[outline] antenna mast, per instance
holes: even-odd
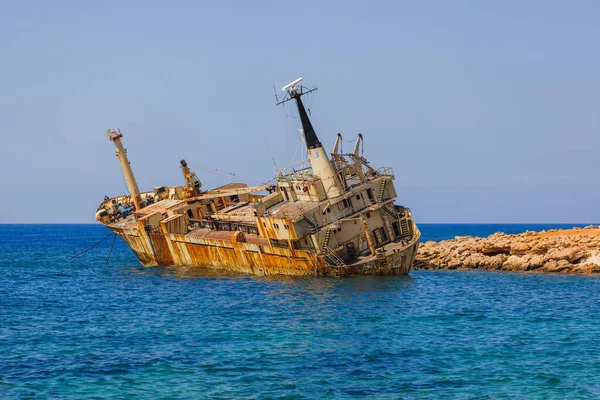
[[[309,89],[299,85],[303,78],[299,78],[285,86],[281,89],[287,93],[283,100],[276,105],[279,105],[291,100],[295,100],[301,121],[304,140],[312,170],[314,176],[318,177],[322,183],[328,198],[334,198],[339,197],[342,193],[342,189],[337,177],[336,172],[331,163],[314,129],[301,99],[302,96],[317,90],[317,88]]]

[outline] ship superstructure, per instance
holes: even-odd
[[[328,154],[317,136],[302,101],[302,96],[317,89],[305,89],[297,80],[284,87],[286,96],[281,103],[294,100],[298,110],[310,166],[277,173],[276,184],[255,187],[234,183],[208,191],[202,191],[200,181],[183,159],[181,163],[185,186],[158,186],[151,192],[140,193],[121,141],[122,133],[108,130],[109,137],[116,147],[130,195],[106,199],[98,208],[96,218],[125,241],[145,266],[203,266],[259,275],[275,274],[329,276],[368,275],[406,275],[410,271],[419,243],[420,233],[413,220],[409,209],[393,204],[397,194],[393,182],[395,177],[391,168],[374,169],[359,151],[364,138],[359,133],[352,153],[340,152],[342,137],[339,133],[332,152]]]

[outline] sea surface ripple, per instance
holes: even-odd
[[[112,238],[72,262],[65,259],[107,235],[106,229],[95,225],[0,225],[0,397],[7,398],[176,398],[186,399],[207,398],[377,398],[386,399],[441,398],[476,399],[522,398],[557,399],[600,398],[600,278],[592,277],[457,271],[413,271],[409,277],[365,277],[341,279],[246,276],[216,273],[197,268],[143,268],[119,239],[110,262],[105,265]],[[536,229],[540,226],[424,225],[424,240],[485,232]]]

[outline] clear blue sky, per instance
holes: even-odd
[[[320,90],[309,99],[315,128],[322,141],[331,147],[338,131],[350,139],[361,131],[365,137],[365,156],[376,166],[392,166],[397,174],[398,203],[410,206],[419,222],[600,222],[600,181],[598,177],[600,78],[600,2],[594,1],[436,1],[309,1],[305,2],[155,1],[4,1],[0,3],[0,188],[0,222],[93,222],[94,211],[104,195],[117,195],[126,191],[113,145],[107,140],[105,129],[120,127],[142,191],[160,184],[181,184],[180,159],[266,182],[274,173],[267,143],[280,166],[292,160],[298,144],[298,121],[285,116],[294,110],[275,107],[268,57],[277,88],[300,76]],[[205,189],[231,181],[197,169]]]

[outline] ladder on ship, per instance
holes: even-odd
[[[325,236],[325,237],[321,246],[321,251],[323,252],[326,247],[327,249],[332,233],[332,229],[327,229]]]
[[[344,266],[345,264],[344,260],[328,247],[324,247],[323,250],[323,254],[327,263],[337,266]]]
[[[381,208],[397,221],[399,222],[400,237],[404,240],[408,240],[411,238],[412,234],[411,234],[408,220],[405,216],[401,217],[397,210],[393,207],[385,204]]]
[[[317,232],[318,230],[318,224],[307,214],[305,214],[304,217],[308,223],[311,227],[310,233],[313,234]]]
[[[400,219],[400,229],[403,239],[408,240],[411,236],[410,228],[408,222],[407,218],[403,217],[401,218]]]
[[[388,213],[388,214],[396,220],[398,219],[399,215],[395,208],[389,206],[389,205],[386,204],[381,207]]]
[[[386,186],[387,182],[387,179],[383,178],[380,185],[380,189],[379,191],[376,199],[378,203],[382,202],[385,191]]]

